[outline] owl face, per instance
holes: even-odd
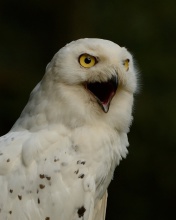
[[[129,52],[125,49],[110,41],[97,39],[80,39],[80,40],[72,42],[64,47],[56,54],[51,62],[48,66],[48,70],[52,68],[52,72],[54,76],[55,81],[68,85],[73,86],[77,85],[81,85],[83,89],[87,92],[87,96],[90,96],[92,100],[96,100],[100,108],[106,113],[108,112],[111,102],[115,95],[119,87],[134,92],[136,85],[136,80],[132,57]]]

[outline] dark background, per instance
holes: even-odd
[[[92,37],[108,39],[128,48],[133,54],[140,70],[140,75],[141,92],[136,97],[134,112],[134,122],[129,135],[130,146],[128,158],[122,161],[116,171],[114,179],[110,185],[107,214],[107,220],[156,220],[175,219],[176,203],[176,119],[175,115],[176,109],[176,74],[175,70],[176,62],[176,0],[161,1],[153,0],[144,1],[136,0],[115,1],[99,0],[80,1],[28,0],[0,0],[0,7],[0,129],[0,135],[6,134],[18,117],[28,99],[30,93],[33,88],[42,77],[44,73],[46,65],[60,48],[72,40],[85,37]]]

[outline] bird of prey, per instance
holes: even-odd
[[[132,55],[124,48],[110,41],[101,39],[92,39],[85,38],[69,43],[58,51],[46,68],[46,72],[42,80],[34,89],[31,94],[28,102],[21,115],[9,132],[0,138],[0,219],[5,220],[104,220],[106,213],[107,189],[114,171],[120,160],[126,156],[128,144],[127,134],[132,120],[132,111],[134,95],[137,87],[137,73],[134,66]]]

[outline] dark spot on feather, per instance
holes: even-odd
[[[13,193],[13,190],[11,189],[8,191],[11,193]]]
[[[58,162],[59,161],[59,157],[57,160],[55,157],[54,162]]]
[[[0,153],[0,156],[4,154],[2,153]]]
[[[7,162],[10,162],[10,159],[7,159]]]
[[[82,206],[82,207],[78,209],[77,214],[78,212],[78,216],[79,218],[83,217],[86,210],[84,206]]]
[[[82,164],[83,165],[87,162],[79,160],[78,159],[77,164]]]
[[[12,214],[12,211],[9,211],[9,214]]]
[[[25,187],[23,186],[21,188],[23,191]]]
[[[72,146],[76,153],[78,150],[78,145],[72,145]]]
[[[82,174],[77,177],[79,178],[84,178],[84,176],[86,175]]]
[[[66,166],[68,164],[66,162],[62,162],[61,164],[62,166]]]
[[[80,169],[77,170],[73,173],[78,174],[79,170]]]
[[[42,179],[46,176],[43,174],[41,174],[38,176]]]
[[[19,200],[22,200],[22,196],[20,195],[18,195]]]
[[[46,217],[45,220],[50,220],[50,217]]]
[[[40,189],[44,189],[45,187],[45,185],[41,184],[39,185]]]
[[[39,191],[37,188],[37,193],[38,195]]]
[[[38,204],[40,204],[40,199],[38,197]]]
[[[47,180],[51,180],[51,177],[46,176],[46,178]]]

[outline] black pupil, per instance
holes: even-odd
[[[91,58],[90,57],[86,57],[84,61],[85,61],[86,64],[90,64],[91,62]]]

